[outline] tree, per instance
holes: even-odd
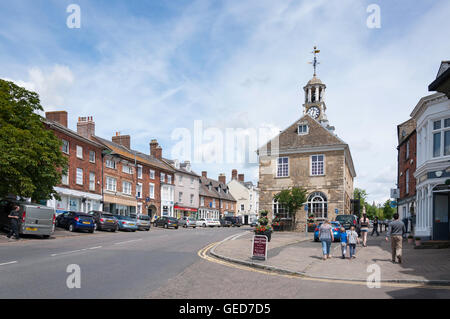
[[[384,203],[383,210],[383,217],[386,219],[392,219],[395,211],[390,205],[390,200],[388,200]]]
[[[289,189],[282,190],[282,191],[274,196],[274,200],[281,204],[292,214],[293,222],[292,226],[295,227],[296,223],[296,213],[303,205],[307,199],[307,190],[301,187],[296,186]]]
[[[35,112],[43,110],[37,93],[28,91],[11,82],[0,80],[0,198],[11,194],[25,198],[30,198],[34,201],[49,199],[53,196],[59,198],[54,188],[61,180],[62,172],[67,173],[67,160],[61,152],[61,141],[57,139],[53,132],[45,128],[42,117]]]

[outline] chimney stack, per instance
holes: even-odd
[[[56,122],[62,125],[67,128],[68,126],[68,113],[65,111],[56,111],[52,112],[46,112],[45,115],[46,119]]]
[[[156,149],[158,145],[158,143],[156,139],[152,139],[150,143],[149,142],[150,146],[150,155],[156,157]]]
[[[226,184],[226,178],[225,174],[221,173],[218,178],[218,181],[223,184]]]
[[[244,182],[244,174],[239,174],[238,177],[238,181],[240,182]]]
[[[162,159],[162,147],[158,145],[156,148],[155,153],[155,157],[160,160]]]
[[[117,144],[121,145],[127,148],[128,149],[130,149],[130,135],[120,135],[120,132],[116,132],[116,135],[112,137],[112,142],[116,143]]]
[[[202,177],[207,178],[207,171],[202,171]]]
[[[77,129],[77,133],[82,136],[86,138],[91,139],[92,136],[95,135],[95,123],[92,116],[88,117],[80,117],[78,118]]]
[[[233,169],[232,172],[232,180],[237,180],[237,177],[238,173],[237,169]]]

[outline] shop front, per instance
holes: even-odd
[[[73,190],[67,188],[55,187],[55,189],[60,197],[60,201],[54,198],[47,201],[47,206],[55,208],[55,210],[58,215],[69,211],[86,213],[92,210],[102,210],[103,208],[101,203],[102,197],[100,195],[89,193]]]
[[[135,214],[136,214],[137,201],[135,200],[125,199],[118,196],[105,195],[104,198],[104,209],[102,209],[106,212],[109,212],[116,215],[129,216]]]
[[[178,219],[182,217],[192,217],[196,219],[198,219],[198,209],[189,207],[185,207],[177,205],[174,206],[175,211],[175,215]]]

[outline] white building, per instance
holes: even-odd
[[[416,199],[417,207],[415,232],[415,236],[436,240],[449,239],[449,235],[450,231],[449,227],[450,169],[450,101],[445,94],[439,93],[435,93],[421,99],[411,114],[411,117],[415,119],[417,123],[417,167],[414,176],[417,181],[416,189],[417,191]]]
[[[253,221],[258,220],[259,204],[259,191],[257,187],[251,182],[244,182],[244,174],[237,174],[237,170],[232,170],[232,177],[231,181],[227,184],[229,188],[231,195],[237,200],[236,207],[236,216],[241,216],[242,224],[249,224]]]
[[[175,186],[172,180],[172,176],[161,172],[160,180],[161,182],[161,216],[175,217],[174,206],[174,198]]]

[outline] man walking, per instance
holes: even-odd
[[[9,219],[10,217],[10,231],[7,237],[10,238],[11,238],[13,235],[17,241],[19,238],[19,226],[20,206],[14,204],[13,209],[8,216]]]
[[[399,215],[397,212],[394,216],[394,220],[389,224],[388,231],[386,237],[386,241],[388,241],[390,236],[391,240],[392,260],[394,264],[398,259],[398,263],[402,263],[402,246],[403,234],[406,230],[405,231],[405,226],[403,222],[399,220]]]
[[[372,237],[375,231],[377,234],[377,238],[379,235],[378,228],[379,220],[378,222],[378,217],[375,217],[375,218],[373,222],[373,230],[371,235]]]

